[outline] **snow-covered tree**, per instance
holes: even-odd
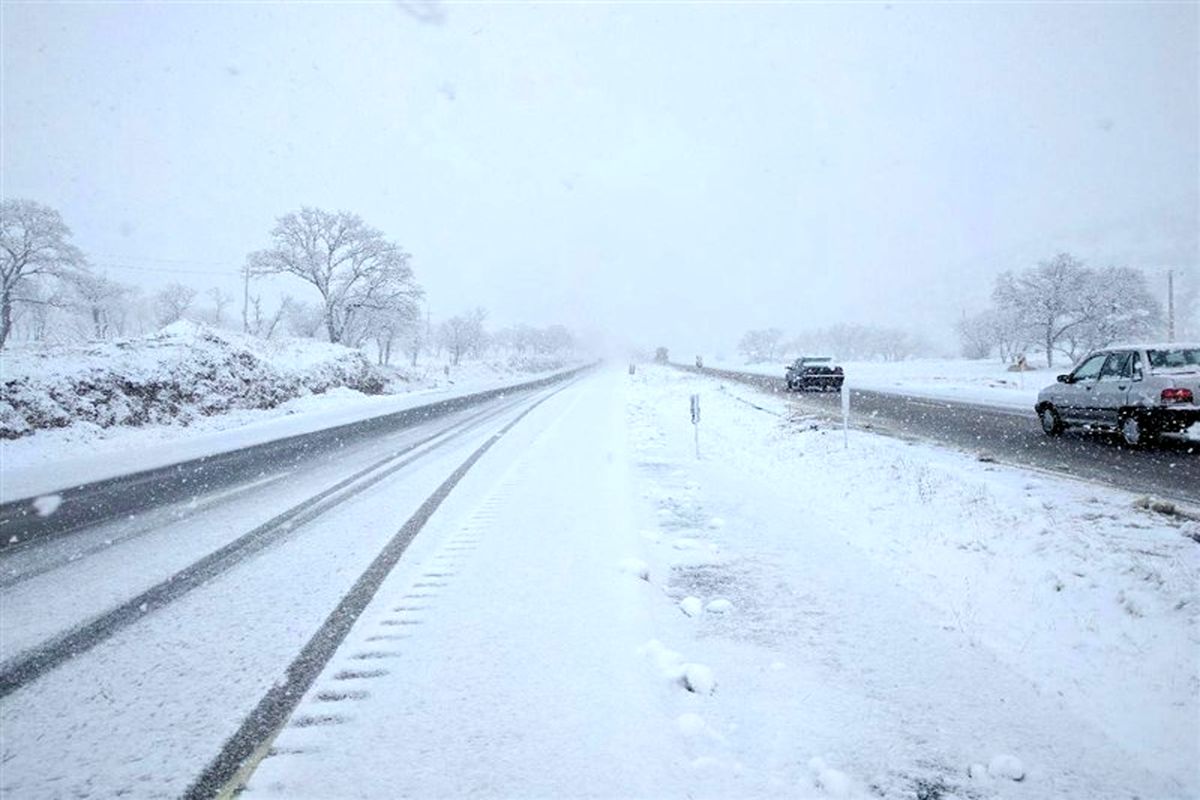
[[[1161,305],[1149,290],[1143,272],[1128,268],[1111,267],[1092,272],[1077,303],[1082,323],[1065,333],[1059,350],[1073,362],[1090,350],[1118,342],[1148,337],[1160,330],[1163,321]]]
[[[254,275],[290,274],[311,284],[321,295],[323,323],[330,342],[340,343],[364,314],[406,307],[414,313],[421,294],[409,265],[410,255],[395,244],[386,240],[382,232],[365,224],[361,218],[348,212],[330,212],[315,208],[304,207],[279,219],[271,232],[273,242],[270,248],[248,255],[248,267]]]
[[[67,241],[72,234],[56,210],[28,199],[7,199],[0,202],[0,350],[4,347],[12,330],[14,308],[18,303],[33,304],[46,301],[34,295],[60,296],[53,292],[34,291],[34,284],[41,282],[67,281],[86,272],[86,262],[81,251]]]
[[[1046,353],[1048,367],[1053,365],[1053,354],[1064,337],[1087,320],[1081,304],[1090,276],[1083,264],[1068,253],[1060,253],[1049,261],[1040,262],[1037,267],[1020,273],[1006,272],[998,277],[993,296],[998,310],[1020,320],[1034,334]]]
[[[466,313],[447,319],[439,326],[439,338],[449,353],[452,365],[458,365],[463,355],[478,352],[486,342],[486,333],[482,324],[486,318],[486,311],[480,307]]]
[[[738,345],[738,352],[744,356],[748,363],[758,363],[776,360],[784,332],[776,328],[760,329],[745,332]]]
[[[155,304],[159,326],[166,326],[181,320],[190,308],[198,292],[192,288],[179,283],[172,283],[155,293]]]
[[[1046,354],[1048,366],[1052,367],[1055,352],[1074,360],[1088,350],[1121,340],[1147,336],[1161,329],[1162,307],[1148,288],[1143,273],[1135,269],[1112,267],[1095,271],[1068,254],[1063,253],[1035,268],[1018,273],[1006,272],[998,277],[993,296],[1000,319],[1014,321],[1024,332],[1029,341],[1036,341]]]
[[[80,274],[71,281],[75,301],[74,306],[85,316],[90,335],[98,340],[124,334],[128,320],[133,312],[132,303],[138,292],[137,287],[111,280],[106,277],[92,274]]]

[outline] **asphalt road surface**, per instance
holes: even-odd
[[[1054,439],[1044,434],[1032,408],[1026,411],[865,390],[851,390],[851,425],[961,449],[1005,463],[1036,468],[1101,483],[1162,499],[1200,506],[1200,443],[1171,438],[1151,448],[1134,449],[1123,445],[1116,437],[1071,430]],[[801,412],[841,418],[840,398],[837,393],[788,393],[783,378],[723,370],[679,368],[746,384],[768,392],[788,394]]]

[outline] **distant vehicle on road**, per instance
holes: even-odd
[[[844,381],[844,373],[842,367],[833,364],[833,359],[828,357],[802,357],[796,359],[786,370],[785,377],[787,388],[792,391],[839,391]]]
[[[1040,391],[1035,408],[1045,434],[1055,437],[1068,427],[1117,431],[1128,446],[1148,445],[1161,434],[1181,432],[1200,422],[1200,345],[1187,344],[1115,346],[1091,352],[1069,373],[1057,376],[1057,382]]]

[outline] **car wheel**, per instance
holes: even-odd
[[[1128,413],[1122,417],[1120,424],[1120,435],[1125,444],[1131,447],[1147,446],[1153,442],[1155,438],[1154,433],[1145,420],[1135,413]]]
[[[1042,428],[1045,434],[1049,436],[1057,436],[1061,434],[1065,427],[1056,409],[1051,405],[1047,405],[1040,411],[1039,416]]]

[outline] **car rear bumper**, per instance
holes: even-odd
[[[807,376],[792,381],[793,385],[802,390],[814,389],[829,390],[839,390],[843,384],[844,380],[844,376]]]

